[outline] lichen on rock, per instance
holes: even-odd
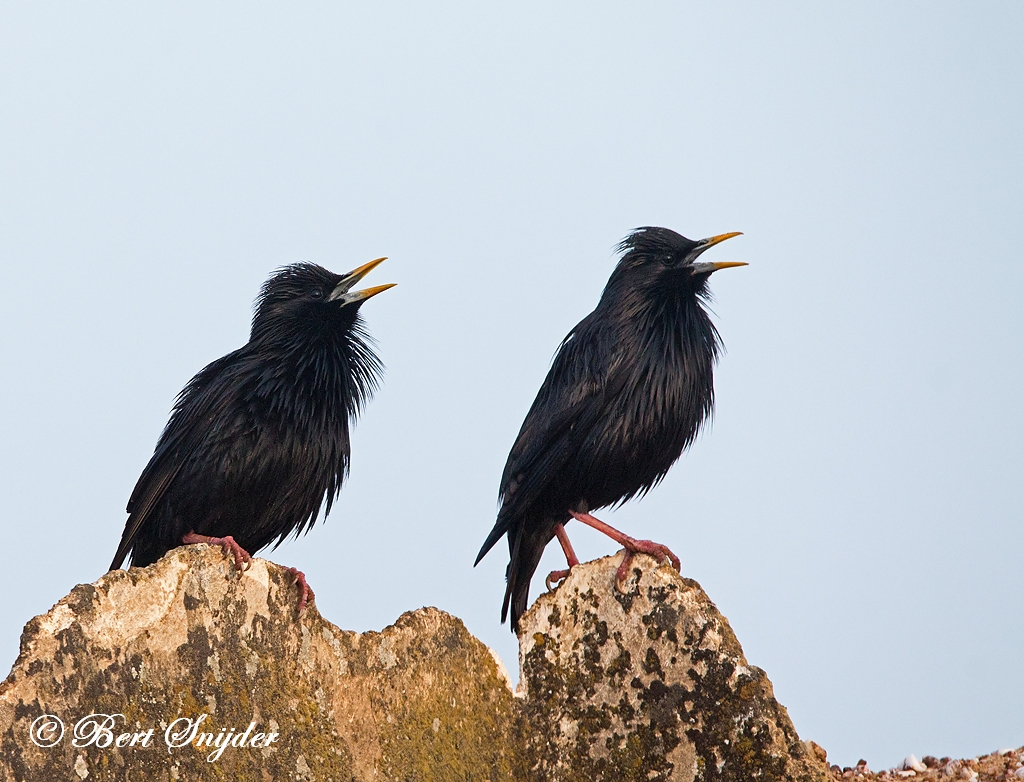
[[[829,768],[801,742],[784,708],[776,700],[764,671],[748,664],[732,629],[697,583],[646,556],[637,556],[621,592],[614,581],[621,554],[575,568],[557,591],[543,595],[520,621],[521,693],[527,722],[532,728],[527,738],[530,769],[538,778],[565,780],[827,780]]]
[[[284,568],[258,558],[240,575],[216,547],[192,546],[177,548],[152,566],[108,573],[92,585],[80,585],[46,614],[27,623],[18,660],[0,690],[0,780],[261,780],[552,780],[819,780],[828,777],[824,757],[802,744],[763,671],[748,664],[728,624],[697,584],[645,556],[636,558],[625,593],[615,590],[616,556],[580,565],[557,591],[543,595],[520,622],[521,678],[516,698],[500,660],[455,618],[433,607],[411,611],[380,632],[356,633],[340,629],[321,618],[314,604],[298,617],[293,577]],[[100,719],[107,719],[108,740],[95,740]],[[66,734],[58,737],[53,720],[52,714],[65,722]],[[191,734],[175,729],[176,719],[196,726]],[[41,747],[31,736],[61,740]],[[170,748],[167,737],[184,737]]]
[[[297,617],[293,579],[285,569],[259,558],[240,575],[216,547],[179,547],[150,567],[109,573],[94,584],[78,586],[49,612],[31,621],[23,634],[20,657],[0,690],[0,778],[22,780],[86,779],[119,780],[194,780],[515,779],[517,754],[509,744],[509,725],[515,725],[517,705],[489,649],[469,634],[460,620],[431,607],[409,612],[380,633],[343,631],[322,618],[314,605]],[[259,732],[279,734],[268,747],[228,747],[213,763],[208,760],[212,748],[193,743],[170,750],[163,739],[169,724],[179,718],[197,720],[203,715],[202,731],[243,730],[254,721]],[[115,715],[113,733],[154,731],[148,746],[74,746],[73,726],[90,714]],[[43,714],[57,715],[66,724],[66,735],[56,747],[39,747],[29,739],[32,725]],[[450,769],[450,775],[430,776],[431,769]]]

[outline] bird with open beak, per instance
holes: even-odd
[[[498,517],[477,558],[477,563],[504,534],[510,551],[501,617],[503,623],[511,610],[513,631],[527,608],[529,585],[546,545],[557,536],[570,568],[578,563],[563,525],[573,518],[608,534],[626,551],[617,577],[625,579],[633,552],[648,553],[679,566],[679,559],[664,545],[627,536],[591,515],[590,511],[640,497],[663,479],[672,465],[695,438],[714,408],[713,369],[720,347],[720,337],[703,305],[709,298],[708,280],[713,271],[747,264],[698,260],[707,249],[740,234],[726,233],[696,242],[666,228],[648,227],[635,230],[618,246],[622,255],[594,311],[577,324],[563,340],[511,450],[501,479]],[[549,574],[548,586],[569,574],[566,569]]]
[[[220,544],[241,570],[257,550],[308,530],[315,522],[323,505],[327,516],[348,473],[350,458],[349,427],[377,386],[383,368],[360,317],[360,306],[392,284],[352,290],[362,278],[386,259],[380,257],[342,276],[310,263],[293,264],[276,271],[260,289],[248,344],[208,365],[191,379],[177,398],[171,416],[128,502],[125,530],[110,567],[118,568],[129,555],[132,566],[147,566],[178,545],[195,543]],[[291,568],[300,589],[300,613],[312,595],[303,573]]]

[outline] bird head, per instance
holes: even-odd
[[[351,328],[356,322],[359,308],[366,300],[394,286],[386,284],[359,290],[351,290],[367,274],[386,259],[381,257],[342,275],[336,274],[318,265],[309,263],[297,263],[279,269],[262,286],[253,318],[251,339],[279,330],[289,324],[301,324],[304,329],[315,326]]]
[[[705,295],[707,280],[711,273],[721,269],[748,265],[738,261],[706,262],[698,260],[703,253],[715,245],[741,234],[737,232],[721,234],[697,241],[689,239],[669,229],[657,227],[643,227],[635,230],[620,243],[618,249],[623,255],[609,282],[609,288],[615,283],[631,290],[650,289],[668,292],[691,292],[697,295]]]

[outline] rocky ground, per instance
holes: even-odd
[[[991,782],[1024,779],[1024,746],[1016,749],[1005,749],[983,756],[967,759],[937,758],[933,756],[926,756],[920,760],[911,754],[898,768],[872,772],[863,759],[857,766],[841,768],[832,764],[830,770],[834,780],[851,779],[866,782],[873,780],[892,780],[915,779],[924,782],[958,780],[969,782]]]

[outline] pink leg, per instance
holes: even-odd
[[[560,544],[567,561],[568,568],[564,570],[556,570],[551,572],[545,579],[545,584],[550,592],[562,581],[568,576],[571,568],[579,564],[579,561],[573,549],[563,524],[558,523],[555,528],[555,534]]]
[[[290,567],[285,569],[295,577],[295,583],[299,585],[301,592],[298,607],[298,613],[301,615],[305,609],[309,599],[316,599],[312,590],[308,585],[304,573],[293,567]]]
[[[211,545],[221,545],[226,555],[234,557],[236,568],[240,571],[247,570],[251,562],[251,555],[237,544],[232,536],[218,537],[210,537],[190,532],[182,538],[183,545],[203,543]]]
[[[633,553],[645,553],[662,560],[668,559],[676,570],[680,570],[680,560],[672,551],[665,546],[652,541],[635,539],[627,535],[594,517],[589,514],[570,511],[573,518],[594,528],[610,537],[625,549],[626,553],[618,569],[617,577],[619,581],[624,581],[628,575],[629,567]]]

